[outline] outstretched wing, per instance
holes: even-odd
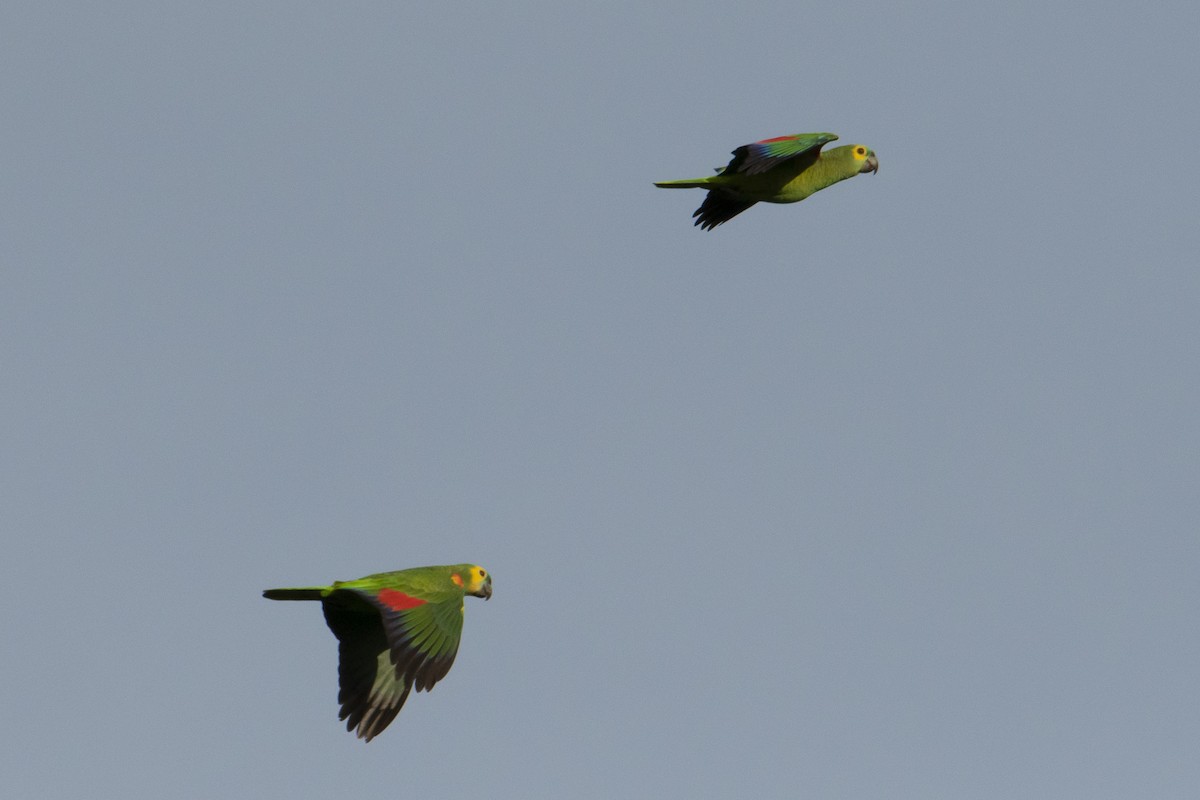
[[[368,741],[384,729],[395,718],[407,697],[411,687],[399,681],[391,666],[389,646],[379,611],[355,591],[336,591],[324,600],[323,609],[327,623],[339,641],[339,719],[347,720],[347,730],[357,730],[357,735]]]
[[[710,230],[734,217],[752,206],[757,201],[746,201],[735,198],[725,192],[718,189],[713,189],[708,192],[705,199],[701,205],[692,215],[695,219],[694,225],[700,226],[703,230]]]
[[[323,604],[327,623],[339,640],[339,718],[347,720],[347,728],[368,741],[384,729],[395,718],[414,686],[419,691],[428,690],[448,673],[456,655],[462,630],[463,598],[461,592],[453,592],[430,599],[395,588],[367,589],[340,588],[330,593]]]
[[[804,133],[768,139],[739,147],[733,151],[734,157],[720,174],[733,174],[756,175],[767,171],[783,161],[806,155],[815,161],[821,147],[825,144],[838,139],[837,135],[830,133]]]
[[[383,589],[378,592],[376,602],[379,607],[396,674],[406,683],[414,683],[417,691],[427,691],[447,674],[456,656],[461,635],[463,615],[463,595],[461,591],[443,599],[425,600],[395,589]]]

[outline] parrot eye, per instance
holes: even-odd
[[[865,148],[861,147],[857,147],[855,151],[857,155],[861,156],[866,154],[865,153]]]

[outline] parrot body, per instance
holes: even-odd
[[[849,145],[822,152],[820,147],[839,138],[832,133],[812,133],[778,137],[742,146],[733,151],[733,159],[715,175],[703,178],[655,182],[659,188],[703,188],[709,190],[705,200],[693,215],[696,225],[710,231],[758,202],[787,203],[798,202],[829,186],[864,172],[878,172],[878,161],[873,151],[863,145]]]
[[[367,742],[380,733],[398,714],[414,685],[417,691],[428,690],[448,672],[458,651],[466,594],[489,599],[492,593],[492,576],[475,564],[415,568],[371,575],[357,580],[335,582],[330,586],[264,590],[263,596],[272,600],[320,600],[327,623],[339,641],[339,718]]]

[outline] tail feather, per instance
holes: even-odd
[[[263,597],[274,600],[301,601],[322,600],[324,596],[324,589],[319,587],[307,587],[305,588],[289,588],[269,589],[263,591]]]
[[[698,179],[672,180],[667,181],[655,182],[655,186],[661,188],[710,188],[710,182],[708,178],[700,178]]]

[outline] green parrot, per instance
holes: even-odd
[[[786,203],[798,202],[835,183],[865,172],[878,172],[878,161],[874,152],[863,145],[846,145],[821,153],[822,146],[839,138],[833,133],[804,133],[767,139],[739,147],[732,152],[734,157],[726,167],[717,169],[717,174],[704,178],[655,182],[659,188],[704,188],[709,190],[705,200],[693,215],[701,228],[711,230],[759,202]]]
[[[417,691],[430,690],[451,668],[459,646],[466,594],[490,600],[492,593],[492,576],[475,564],[422,567],[370,575],[354,581],[335,581],[332,586],[266,589],[262,596],[275,600],[320,600],[327,624],[339,641],[339,719],[347,720],[347,730],[368,741],[384,730],[399,712],[414,685]]]

